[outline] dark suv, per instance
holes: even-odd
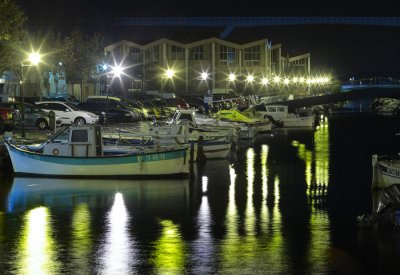
[[[140,116],[139,115],[122,104],[114,103],[116,102],[110,101],[107,105],[107,102],[102,100],[93,100],[89,101],[83,102],[77,105],[80,109],[94,113],[98,115],[100,123],[106,123],[104,122],[113,123],[121,123],[136,122],[140,120]]]
[[[0,106],[0,134],[3,134],[5,130],[12,130],[15,124],[14,116],[14,112],[12,109]]]

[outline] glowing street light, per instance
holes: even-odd
[[[115,76],[113,77],[117,77],[119,78],[123,72],[123,70],[121,66],[120,65],[116,65],[118,66],[112,67],[112,74]]]
[[[236,75],[234,73],[230,73],[228,77],[228,81],[232,82],[236,80]]]
[[[281,81],[281,80],[279,76],[275,76],[273,79],[274,83],[277,84]]]
[[[24,77],[25,79],[24,71],[24,67],[26,67],[37,66],[41,61],[41,54],[38,52],[33,51],[28,55],[28,59],[26,60],[30,64],[24,64],[24,62],[21,63],[21,87],[22,85],[21,94],[22,109],[21,112],[21,122],[22,138],[25,138],[25,129],[24,125],[25,113],[24,94],[25,84]]]
[[[246,79],[246,81],[250,83],[254,81],[254,76],[252,75],[248,75]]]
[[[208,79],[208,73],[206,72],[202,72],[200,77],[202,81],[203,80],[204,81]]]
[[[262,85],[266,86],[270,83],[269,82],[268,78],[264,77],[261,79],[261,81]]]
[[[172,79],[175,74],[175,71],[172,69],[167,69],[165,72],[165,77],[168,79]]]

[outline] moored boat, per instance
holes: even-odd
[[[387,188],[388,187],[395,184],[400,184],[400,160],[399,155],[395,158],[384,156],[372,155],[373,176],[372,181],[372,188],[375,189]]]
[[[10,156],[14,171],[18,175],[36,175],[54,177],[147,177],[189,175],[189,147],[184,145],[171,147],[142,148],[134,152],[129,153],[111,154],[105,155],[103,149],[101,126],[95,125],[73,126],[64,129],[39,146],[35,147],[31,146],[23,146],[19,145],[11,138],[4,139],[5,145]]]

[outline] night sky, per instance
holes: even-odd
[[[117,17],[155,17],[160,16],[167,17],[182,16],[186,17],[195,16],[264,16],[268,17],[283,16],[348,16],[399,17],[400,13],[396,1],[383,1],[375,2],[371,5],[364,1],[292,1],[246,1],[238,6],[236,1],[180,1],[176,0],[162,1],[136,1],[72,0],[46,1],[15,0],[17,4],[25,11],[28,17],[27,26],[29,30],[41,29],[45,31],[50,29],[67,33],[75,25],[88,32],[99,32],[109,36],[113,42],[124,39],[141,43],[147,43],[162,37],[166,37],[183,42],[189,38],[197,40],[213,36],[218,37],[221,29],[217,28],[193,29],[174,27],[162,28],[158,26],[152,27],[113,26],[113,19]],[[311,52],[312,68],[332,68],[336,76],[344,80],[352,76],[359,78],[369,76],[382,76],[400,79],[400,27],[389,27],[349,25],[299,25],[295,26],[283,26],[247,28],[235,29],[225,40],[241,43],[267,38],[274,44],[282,42],[284,54],[291,56]]]

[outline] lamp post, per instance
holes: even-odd
[[[24,64],[22,61],[21,66],[21,85],[22,83],[21,96],[22,107],[21,114],[21,132],[22,138],[25,138],[25,127],[24,123],[25,115],[24,93],[24,90],[26,86],[26,84],[24,81],[24,67],[26,67],[37,66],[41,60],[41,55],[37,52],[31,52],[28,57],[28,62],[29,60],[30,64]]]
[[[170,80],[172,81],[174,74],[175,76],[175,71],[172,69],[167,69],[163,75],[162,76],[163,79],[166,79],[166,81]],[[163,91],[165,87],[165,85],[162,85],[160,96],[161,96],[161,115],[163,115],[163,107],[164,103],[163,98]]]

